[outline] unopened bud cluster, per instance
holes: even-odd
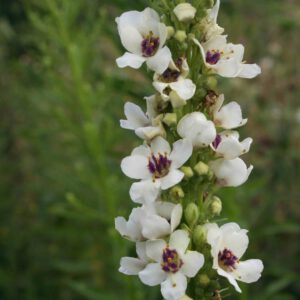
[[[121,169],[125,175],[135,180],[129,191],[130,199],[138,205],[131,213],[127,221],[124,217],[116,217],[115,224],[117,231],[125,238],[135,243],[137,256],[121,258],[119,271],[127,275],[137,275],[144,284],[151,286],[160,285],[163,298],[167,300],[205,300],[222,299],[221,287],[218,278],[224,276],[237,291],[242,292],[237,281],[250,283],[258,280],[264,267],[259,259],[240,260],[248,246],[247,230],[241,229],[237,223],[219,224],[218,219],[222,211],[222,201],[215,193],[221,187],[237,187],[247,181],[253,167],[247,167],[240,156],[248,152],[252,142],[251,137],[241,141],[237,129],[247,123],[237,102],[225,102],[225,97],[217,89],[217,76],[228,77],[253,78],[261,73],[257,64],[246,64],[243,59],[244,47],[227,42],[227,35],[223,35],[224,30],[216,22],[221,1],[202,0],[190,2],[184,1],[177,5],[171,0],[159,1],[152,0],[153,7],[140,11],[125,12],[116,20],[121,41],[127,52],[116,61],[120,68],[129,67],[137,69],[146,63],[148,70],[153,71],[153,82],[154,94],[145,97],[146,112],[139,106],[130,102],[126,103],[124,109],[126,118],[120,121],[121,127],[133,131],[143,142],[121,161]]]

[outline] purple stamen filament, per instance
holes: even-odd
[[[161,264],[162,270],[168,273],[175,273],[179,271],[183,264],[183,263],[175,249],[171,249],[168,247],[166,247],[163,252],[162,258],[162,262]]]
[[[149,170],[152,174],[154,178],[159,178],[163,177],[169,173],[169,169],[171,164],[171,160],[169,160],[167,154],[162,155],[162,154],[159,153],[156,157],[153,153],[152,155],[149,159],[148,168]]]
[[[226,248],[221,252],[221,250],[218,255],[219,265],[226,271],[233,271],[235,268],[236,263],[238,263],[238,258],[234,255],[232,251]]]
[[[150,31],[148,35],[144,38],[141,44],[142,52],[143,56],[146,57],[150,57],[156,54],[157,50],[158,50],[160,41],[159,37],[154,37],[152,31]]]
[[[222,140],[221,136],[219,135],[217,135],[216,138],[212,144],[215,150],[216,149],[217,149],[220,144]]]
[[[211,51],[207,51],[206,56],[206,62],[212,65],[214,65],[218,63],[221,57],[221,53],[218,51],[213,50]]]

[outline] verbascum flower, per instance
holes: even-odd
[[[211,248],[211,254],[213,258],[213,268],[216,269],[219,275],[227,278],[237,291],[242,292],[238,285],[237,280],[247,283],[256,282],[261,276],[263,269],[263,264],[261,260],[257,259],[251,259],[244,261],[240,260],[248,248],[249,240],[247,234],[247,230],[241,229],[237,223],[227,223],[220,227],[216,224],[206,224],[207,232],[207,241]]]
[[[252,164],[249,169],[241,158],[237,158],[230,160],[220,159],[210,162],[209,165],[211,169],[216,177],[219,185],[223,186],[227,186],[236,187],[241,185],[246,182],[253,168]]]
[[[184,173],[178,169],[190,158],[192,151],[192,145],[188,140],[184,139],[176,141],[173,145],[173,151],[167,141],[161,137],[157,137],[152,141],[150,146],[144,145],[138,147],[134,149],[130,156],[123,159],[121,163],[121,168],[125,175],[134,179],[140,179],[141,181],[133,184],[131,187],[130,192],[131,199],[135,202],[140,203],[147,203],[155,201],[159,194],[160,190],[165,190],[179,183],[184,178]]]
[[[153,109],[150,105],[148,100],[148,105],[147,114],[145,114],[139,106],[133,103],[129,102],[125,103],[124,108],[124,112],[127,120],[120,120],[120,126],[125,129],[134,130],[137,136],[141,138],[146,140],[150,140],[157,136],[164,136],[165,132],[161,122],[155,119],[156,115],[157,114],[153,114]]]
[[[214,123],[206,118],[204,114],[200,112],[193,112],[193,113],[185,115],[179,122],[177,126],[177,131],[180,136],[187,139],[192,143],[194,147],[206,147],[212,143],[216,138],[216,131]]]
[[[252,138],[247,138],[241,142],[239,140],[239,133],[236,131],[231,131],[227,130],[229,131],[224,131],[220,133],[217,135],[215,140],[211,145],[212,148],[216,153],[219,157],[223,157],[224,159],[229,160],[239,157],[239,156],[248,152],[253,141]]]
[[[172,61],[167,69],[161,74],[155,73],[153,81],[153,85],[155,89],[159,92],[161,96],[164,101],[171,101],[174,108],[185,105],[187,100],[191,99],[194,95],[196,90],[196,85],[192,81],[192,80],[187,78],[189,72],[189,68],[187,62],[185,58],[180,58],[175,62]]]
[[[247,64],[243,62],[244,50],[244,46],[240,44],[236,45],[231,43],[227,43],[227,36],[223,35],[216,35],[207,41],[201,44],[195,38],[194,41],[199,47],[205,64],[208,69],[217,74],[223,77],[227,77],[231,78],[235,77],[248,78],[253,78],[261,73],[260,67],[256,64]]]
[[[155,239],[164,237],[170,234],[177,228],[180,223],[183,211],[182,210],[182,206],[179,204],[174,204],[169,202],[165,202],[157,201],[157,202],[148,204],[138,208],[134,208],[127,221],[122,217],[117,217],[115,220],[115,226],[117,231],[124,237],[129,239],[133,241],[140,241],[148,239]]]
[[[116,60],[118,66],[122,68],[128,66],[136,69],[140,68],[142,64],[146,62],[147,66],[152,70],[156,72],[161,73],[166,70],[171,60],[171,53],[168,47],[164,45],[168,35],[168,31],[166,25],[160,22],[160,18],[156,11],[150,8],[146,8],[143,12],[133,11],[126,12],[116,19],[119,34],[123,45],[127,51],[124,55]]]
[[[177,230],[171,234],[168,244],[165,240],[155,240],[146,242],[146,254],[153,262],[149,263],[139,274],[139,278],[144,284],[152,286],[161,285],[161,293],[166,300],[178,300],[185,295],[187,284],[187,277],[190,278],[194,277],[200,270],[204,263],[204,257],[200,252],[187,250],[190,242],[190,239],[187,232],[183,230]]]

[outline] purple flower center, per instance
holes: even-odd
[[[171,249],[168,247],[166,247],[163,252],[161,266],[163,271],[170,273],[176,273],[179,271],[183,264],[183,262],[180,258],[176,250],[175,249]]]
[[[218,255],[219,265],[226,271],[231,271],[236,268],[235,267],[236,263],[238,262],[238,258],[234,255],[232,251],[226,248],[221,252],[221,250]]]
[[[217,50],[218,51],[213,50],[211,51],[207,51],[206,56],[206,62],[212,65],[213,65],[217,64],[221,57],[221,53]]]
[[[174,82],[176,82],[178,79],[181,73],[180,71],[170,69],[169,67],[168,70],[167,68],[161,76],[160,75],[160,80],[167,83]]]
[[[156,157],[153,153],[152,155],[149,159],[148,168],[151,173],[152,173],[154,178],[159,178],[163,177],[169,173],[169,169],[171,164],[171,160],[169,160],[167,155],[166,153],[163,155],[159,153]]]
[[[150,57],[156,54],[157,51],[159,47],[160,41],[159,37],[154,37],[152,31],[149,32],[149,33],[144,39],[141,44],[142,52],[143,56],[146,57]]]
[[[216,149],[217,149],[222,140],[221,136],[219,135],[217,135],[216,138],[212,144],[215,150]]]

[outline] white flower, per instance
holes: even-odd
[[[208,120],[204,114],[200,112],[192,112],[194,113],[188,114],[181,119],[178,124],[177,129],[178,134],[183,138],[186,138],[191,141],[194,147],[206,147],[214,141],[216,137],[216,131],[215,126],[213,122]]]
[[[248,283],[256,282],[261,277],[261,273],[263,270],[263,264],[261,260],[257,259],[251,259],[244,261],[240,261],[240,259],[243,255],[248,247],[249,241],[247,234],[247,230],[241,229],[237,223],[227,223],[219,228],[217,224],[207,224],[207,241],[211,246],[211,254],[213,258],[213,268],[217,270],[218,274],[227,278],[237,291],[241,292],[236,280]]]
[[[166,101],[170,100],[173,106],[176,107],[184,105],[187,100],[191,99],[194,95],[196,90],[196,86],[191,79],[186,78],[189,72],[189,68],[186,59],[180,57],[175,63],[172,61],[167,69],[161,74],[155,73],[154,78],[153,85],[156,90],[160,93],[163,100]]]
[[[227,186],[236,187],[241,185],[246,182],[253,168],[252,164],[248,169],[243,160],[239,158],[237,158],[230,160],[218,159],[209,163],[211,169],[217,178],[219,184],[223,186]]]
[[[187,250],[190,240],[187,232],[183,230],[177,230],[171,234],[169,243],[167,243],[163,240],[154,240],[146,242],[146,253],[149,258],[155,262],[149,264],[139,273],[139,277],[144,284],[151,286],[155,286],[161,284],[161,293],[166,300],[178,300],[185,295],[185,293],[187,286],[187,277],[191,278],[195,276],[203,265],[204,263],[204,258],[202,254],[196,251],[191,251]]]
[[[236,131],[231,131],[227,130],[229,131],[224,131],[218,134],[215,140],[212,144],[212,148],[218,155],[218,156],[222,157],[227,160],[230,160],[238,157],[239,156],[248,152],[253,141],[252,138],[247,138],[241,142],[239,142],[239,133]]]
[[[117,217],[115,220],[115,226],[121,235],[133,241],[139,241],[147,239],[154,239],[161,238],[173,232],[180,223],[182,215],[182,206],[179,204],[175,205],[175,204],[168,202],[164,202],[158,201],[138,208],[134,208],[127,221],[122,217]]]
[[[179,21],[183,22],[192,20],[193,19],[194,19],[196,13],[196,9],[189,3],[181,3],[176,6],[173,11]]]
[[[178,170],[189,158],[192,153],[192,144],[186,139],[179,140],[174,143],[172,153],[169,143],[161,137],[157,137],[152,140],[150,147],[145,144],[134,149],[130,156],[123,159],[121,163],[121,168],[125,175],[134,179],[139,179],[142,181],[134,183],[131,187],[130,192],[131,199],[135,202],[140,203],[154,202],[157,198],[160,190],[165,190],[179,183],[184,178],[184,173]]]
[[[220,0],[217,0],[213,8],[208,10],[207,12],[207,16],[205,30],[205,41],[206,41],[212,38],[213,36],[220,35],[224,32],[224,28],[220,27],[217,23],[217,21],[220,5]]]
[[[141,138],[146,140],[150,140],[159,135],[164,137],[165,133],[162,124],[155,119],[156,115],[153,114],[153,110],[151,102],[148,97],[147,104],[147,114],[145,114],[139,106],[133,103],[129,102],[125,103],[124,108],[124,113],[128,120],[120,120],[120,126],[125,129],[134,130],[137,136]]]
[[[245,64],[243,61],[244,52],[244,48],[242,44],[236,45],[231,43],[227,43],[227,36],[223,35],[216,35],[206,42],[200,44],[195,38],[194,41],[200,48],[204,62],[207,68],[220,75],[224,77],[230,77],[253,78],[260,74],[261,70],[259,66],[255,64]]]
[[[118,31],[123,45],[128,51],[121,57],[116,60],[118,66],[122,68],[128,66],[137,69],[145,62],[150,69],[159,73],[162,73],[168,66],[171,59],[171,53],[168,47],[163,47],[166,41],[168,33],[167,27],[162,23],[160,22],[159,15],[152,8],[146,8],[143,12],[133,11],[126,12],[116,19],[118,26]]]
[[[136,245],[136,250],[138,257],[139,258],[127,257],[123,257],[120,262],[119,272],[120,272],[126,275],[136,275],[145,268],[149,261],[149,259],[146,254],[146,242],[137,242]]]
[[[222,107],[224,100],[224,96],[223,94],[218,97],[218,98],[214,106],[212,107],[213,117],[214,122],[217,127],[221,127],[225,129],[232,129],[240,127],[246,124],[248,120],[249,119],[243,119],[240,105],[236,102],[231,102],[227,104]]]

